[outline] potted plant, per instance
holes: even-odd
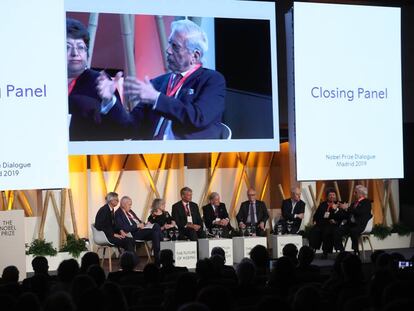
[[[394,223],[392,227],[392,233],[396,233],[400,236],[407,236],[411,234],[411,229],[407,226],[402,223]]]
[[[380,240],[383,240],[387,237],[391,235],[391,228],[385,225],[381,224],[377,224],[373,226],[371,233],[372,234]]]
[[[67,237],[66,242],[61,249],[60,252],[67,252],[73,256],[74,258],[78,258],[82,252],[87,251],[86,243],[84,239],[76,239],[75,235],[71,234],[68,234]]]
[[[26,255],[32,255],[33,257],[40,256],[56,256],[57,254],[57,250],[53,247],[52,242],[47,242],[43,239],[36,239],[32,241],[28,247],[28,250],[26,251]]]

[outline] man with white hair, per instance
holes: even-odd
[[[343,241],[343,237],[349,235],[352,242],[352,248],[356,254],[359,254],[358,243],[359,236],[364,230],[368,222],[372,218],[371,209],[371,201],[367,198],[368,194],[368,191],[366,187],[362,185],[357,185],[354,190],[355,200],[350,206],[348,203],[339,204],[339,207],[345,215],[345,219],[342,223],[336,230],[334,236],[334,245],[336,250],[340,251],[344,251]]]
[[[129,115],[115,106],[108,113],[108,117],[127,124],[133,139],[166,140],[189,139],[218,139],[225,138],[222,121],[222,117],[225,107],[225,78],[216,71],[202,67],[202,60],[208,48],[207,36],[198,25],[189,20],[178,20],[171,24],[171,32],[166,50],[168,67],[171,72],[160,76],[150,81],[146,76],[143,81],[133,77],[126,77],[124,84],[124,95],[136,105]]]

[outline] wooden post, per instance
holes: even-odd
[[[72,223],[74,235],[77,240],[79,237],[77,227],[76,214],[75,216],[73,197],[72,191],[69,187],[68,192],[69,202],[69,206],[70,210]]]
[[[66,239],[65,225],[65,221],[66,201],[66,189],[61,189],[61,208],[59,225],[60,227],[60,246],[61,248],[64,246]]]
[[[165,24],[162,16],[158,15],[155,18],[160,46],[161,49],[161,53],[163,61],[164,69],[165,73],[168,70],[166,54],[165,52],[167,49],[167,38],[165,30]]]
[[[98,24],[99,17],[99,13],[90,13],[88,25],[88,30],[90,38],[89,42],[89,46],[88,53],[89,51],[88,64],[88,68],[92,67],[91,66],[92,59],[95,41]]]
[[[342,200],[339,188],[338,182],[336,181],[334,181],[334,186],[337,194],[337,198],[339,202],[340,201],[341,202]]]
[[[285,194],[283,188],[281,184],[278,184],[278,189],[282,198],[282,200],[285,200],[286,199]]]
[[[50,190],[47,190],[46,193],[44,201],[42,213],[41,218],[41,222],[40,222],[38,238],[42,240],[44,239],[44,230],[45,222],[47,214],[49,202],[50,192]]]
[[[352,201],[353,194],[355,185],[355,181],[353,180],[352,179],[350,188],[349,190],[348,203],[351,203]]]

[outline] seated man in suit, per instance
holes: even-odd
[[[114,212],[114,208],[118,205],[119,200],[118,198],[118,194],[114,192],[109,192],[106,197],[106,201],[107,203],[98,210],[95,220],[95,227],[96,229],[104,232],[109,242],[115,245],[123,248],[128,251],[135,251],[135,243],[133,239],[129,237],[127,237],[127,233],[120,228],[115,224]]]
[[[262,201],[256,200],[256,191],[252,188],[248,188],[247,193],[248,201],[242,202],[239,211],[236,217],[240,229],[244,229],[247,226],[251,226],[253,230],[255,230],[256,235],[261,236],[265,236],[266,232],[265,231],[266,222],[269,217],[267,209],[265,203]]]
[[[359,254],[358,243],[359,237],[364,230],[368,222],[372,218],[371,209],[371,201],[367,198],[368,192],[367,188],[362,185],[357,185],[354,190],[355,200],[349,207],[348,203],[339,204],[339,207],[344,214],[344,219],[340,225],[336,230],[334,234],[334,248],[339,251],[344,251],[343,241],[343,237],[349,235],[352,242],[352,248],[356,254]]]
[[[217,71],[202,67],[202,60],[208,48],[207,36],[198,25],[189,20],[178,20],[171,24],[171,32],[166,50],[168,67],[171,72],[162,75],[150,81],[146,77],[143,82],[135,77],[126,77],[124,83],[124,95],[136,105],[130,114],[117,105],[108,111],[107,117],[130,127],[131,139],[160,140],[199,139],[217,139],[228,138],[223,136],[223,129],[222,118],[225,108],[225,97],[226,89],[224,77]]]
[[[212,192],[209,196],[210,203],[202,207],[203,213],[204,222],[206,227],[211,234],[213,227],[221,228],[223,230],[222,237],[229,237],[229,235],[232,230],[230,223],[229,216],[225,204],[220,201],[220,195],[216,192]]]
[[[111,106],[114,109],[123,109],[120,97],[115,87],[117,82],[122,74],[118,74],[114,81],[111,81],[107,75],[103,72],[99,72],[88,68],[88,51],[90,38],[87,28],[80,22],[74,19],[68,18],[66,23],[67,31],[67,68],[68,76],[69,112],[71,116],[69,132],[71,141],[100,140],[115,140],[125,138],[124,127],[122,124],[114,123],[112,119],[106,115],[107,111],[101,107]]]
[[[159,263],[160,240],[162,239],[162,235],[160,227],[158,224],[153,224],[149,227],[145,227],[145,225],[137,216],[131,209],[132,205],[132,201],[130,197],[126,196],[121,198],[120,206],[115,213],[115,222],[117,226],[127,233],[131,233],[134,240],[151,240],[154,253],[155,263]]]
[[[309,233],[309,246],[315,250],[318,249],[322,246],[323,254],[323,258],[326,259],[329,253],[332,253],[333,245],[334,233],[336,229],[341,223],[343,219],[343,214],[339,207],[339,203],[337,200],[336,192],[334,188],[329,188],[326,192],[326,200],[320,203],[313,217],[313,225]]]
[[[205,236],[203,229],[203,224],[198,205],[192,201],[192,191],[189,187],[185,187],[180,190],[181,200],[175,203],[172,207],[172,218],[174,219],[179,230],[179,239],[190,239],[191,241],[195,241],[199,238],[204,238]]]
[[[304,217],[305,206],[305,202],[301,200],[301,191],[299,187],[295,187],[291,189],[291,198],[282,201],[281,216],[282,216],[277,225],[282,226],[282,235],[287,233],[292,234],[297,234],[300,228],[302,220]],[[277,227],[273,229],[277,232]]]

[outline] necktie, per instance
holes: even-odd
[[[111,210],[111,221],[113,227],[115,223],[114,218],[114,210]]]
[[[250,203],[250,208],[249,206],[250,212],[249,210],[250,216],[251,224],[253,227],[256,223],[255,215],[254,212],[253,203]]]
[[[168,123],[168,119],[164,118],[159,129],[158,133],[155,135],[154,136],[154,140],[163,140],[165,131],[167,127]],[[182,78],[182,75],[180,74],[176,74],[173,79],[170,86],[169,85],[169,89],[173,89],[178,83]],[[171,96],[175,96],[175,94],[174,94]]]
[[[186,203],[185,206],[186,215],[189,216],[190,216],[189,207],[188,203]]]

